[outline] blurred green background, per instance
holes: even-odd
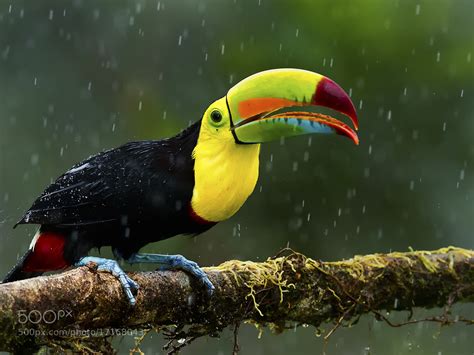
[[[157,139],[173,135],[200,117],[206,107],[244,77],[265,69],[281,67],[305,68],[329,76],[350,92],[359,112],[361,145],[357,148],[349,140],[336,136],[301,137],[262,146],[260,179],[255,192],[237,215],[197,238],[178,237],[146,247],[148,252],[181,253],[203,265],[217,264],[231,258],[262,260],[287,245],[314,258],[334,260],[367,253],[414,249],[432,249],[450,245],[474,249],[474,108],[473,101],[474,1],[395,1],[272,1],[268,0],[172,1],[0,1],[0,274],[4,275],[29,245],[35,226],[12,227],[43,189],[57,176],[87,156],[130,140]],[[472,327],[458,325],[442,328],[432,323],[393,328],[365,316],[354,328],[337,330],[324,349],[331,354],[473,354]],[[240,338],[242,354],[320,354],[325,344],[310,328],[301,328],[276,336],[266,330],[260,340],[257,331],[250,325],[243,327]],[[220,339],[202,339],[182,353],[186,354],[229,354],[232,349],[232,334],[226,331]],[[147,353],[160,353],[165,340],[157,334],[147,337],[141,348]],[[133,343],[132,336],[115,340],[120,353],[127,353]],[[473,305],[456,306],[453,312],[474,318]],[[391,315],[401,321],[406,315]]]

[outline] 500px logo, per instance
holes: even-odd
[[[20,324],[24,324],[28,323],[37,324],[41,323],[50,324],[54,323],[58,320],[64,318],[72,317],[72,310],[47,310],[43,311],[35,310],[28,311],[24,310],[19,310],[17,314],[18,316],[18,321]]]

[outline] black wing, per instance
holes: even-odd
[[[175,137],[160,141],[151,141],[131,142],[117,148],[97,154],[76,165],[47,188],[17,224],[35,224],[65,226],[76,226],[121,221],[127,224],[147,219],[157,218],[166,220],[167,216],[176,212],[176,205],[181,206],[191,200],[194,182],[192,150],[196,144],[199,128],[198,122]]]

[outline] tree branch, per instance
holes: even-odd
[[[331,262],[317,261],[288,250],[285,256],[279,256],[260,263],[236,261],[228,261],[216,267],[204,268],[217,290],[210,299],[197,282],[182,272],[152,272],[130,273],[140,286],[136,307],[129,306],[117,281],[109,274],[86,267],[78,268],[61,274],[0,285],[0,351],[14,351],[20,349],[36,349],[43,346],[90,350],[112,351],[106,336],[123,334],[115,329],[144,329],[161,328],[170,338],[169,349],[173,351],[202,335],[213,335],[231,324],[237,330],[239,323],[245,320],[283,330],[288,322],[318,326],[325,322],[334,322],[334,327],[327,336],[345,322],[352,321],[363,314],[372,313],[394,326],[380,311],[385,310],[410,310],[414,307],[426,308],[448,306],[456,302],[474,302],[474,251],[451,247],[429,252],[418,251],[360,256],[345,261]],[[443,323],[452,322],[445,316],[427,319]],[[458,318],[471,325],[473,320]],[[172,331],[163,327],[177,325]]]

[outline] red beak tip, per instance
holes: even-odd
[[[323,106],[337,111],[349,117],[353,123],[356,130],[358,130],[358,120],[355,108],[350,98],[342,88],[332,80],[326,77],[324,77],[318,82],[315,93],[312,99],[312,104]]]

